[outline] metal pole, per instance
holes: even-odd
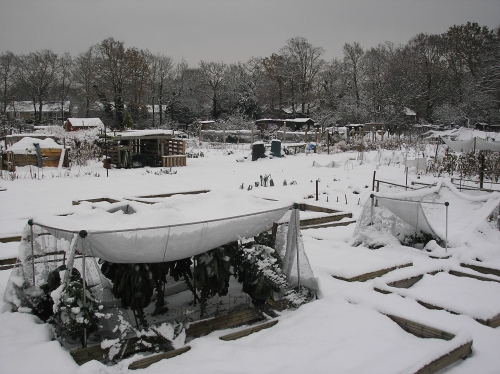
[[[32,259],[32,263],[33,281],[33,286],[35,286],[35,266],[34,247],[33,221],[31,218],[28,222],[28,223],[30,226],[30,239],[31,243]]]
[[[445,242],[445,250],[447,254],[448,240],[448,212],[449,202],[445,202],[446,212],[446,225]]]
[[[372,194],[370,195],[371,201],[371,210],[370,221],[370,225],[373,225],[374,206],[374,194]]]
[[[80,231],[79,235],[82,239],[82,278],[83,300],[83,306],[84,314],[86,311],[86,273],[85,252],[85,245],[84,241],[86,236],[87,236],[87,232],[85,230],[81,230],[83,231]],[[84,328],[83,339],[83,348],[87,348],[87,330],[85,326]]]
[[[319,181],[317,178],[316,183],[316,201],[318,201],[318,185]]]
[[[299,232],[300,220],[299,215],[298,204],[295,203],[293,207],[294,207],[294,228],[293,226],[294,231],[295,239],[294,237],[297,255],[297,271],[298,287],[299,293],[301,288],[300,275],[299,253],[299,249],[298,240]]]
[[[106,125],[104,125],[104,129],[105,143],[105,148],[106,166],[106,176],[109,177],[109,168],[111,164],[109,160],[108,159],[108,153],[107,140],[107,136]]]

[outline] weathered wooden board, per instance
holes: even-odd
[[[190,350],[192,348],[189,346],[185,346],[185,347],[156,355],[149,356],[143,359],[136,361],[129,365],[128,369],[135,370],[145,368],[161,360],[166,359],[172,358],[184,353]]]
[[[205,320],[198,321],[190,324],[186,331],[186,338],[194,338],[206,335],[216,330],[230,328],[249,323],[260,321],[264,319],[264,317],[254,309],[249,308],[241,311],[234,312],[221,316]]]
[[[0,241],[1,243],[16,242],[20,242],[21,240],[21,236],[11,236],[7,237],[0,237]]]
[[[463,267],[469,268],[484,274],[488,274],[495,275],[500,277],[500,269],[496,269],[483,266],[475,265],[471,264],[461,263],[460,265]]]
[[[102,202],[107,202],[111,204],[114,203],[121,201],[109,198],[95,198],[93,199],[84,199],[80,200],[72,201],[72,205],[79,205],[83,202],[89,202],[93,203]]]
[[[278,323],[278,320],[273,320],[275,321],[272,321],[261,324],[233,333],[225,335],[220,337],[220,339],[226,341],[235,340],[249,335],[256,332],[272,327]]]
[[[425,365],[414,373],[417,374],[430,374],[435,373],[453,363],[461,359],[467,358],[472,352],[473,341],[471,340],[465,344],[451,351],[428,364]],[[455,337],[455,335],[429,326],[406,319],[392,315],[386,315],[390,318],[406,331],[416,336],[423,338],[430,338],[443,339],[449,341]]]
[[[412,266],[413,266],[413,263],[407,263],[400,265],[396,266],[367,273],[363,274],[350,278],[345,278],[337,276],[332,276],[337,279],[344,280],[342,281],[355,282],[355,281],[362,282],[379,277],[387,273],[396,269],[401,268]]]

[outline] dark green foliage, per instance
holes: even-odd
[[[167,310],[165,300],[165,285],[167,282],[167,277],[170,267],[170,263],[152,263],[150,265],[153,279],[157,293],[157,297],[155,305],[155,309],[154,314],[159,314]]]
[[[101,268],[102,274],[113,282],[113,286],[112,290],[114,297],[121,300],[122,306],[126,308],[130,307],[138,318],[141,324],[147,328],[147,323],[144,314],[144,309],[150,304],[155,286],[152,270],[148,264],[117,264],[104,262]]]
[[[57,268],[51,271],[48,275],[47,282],[40,286],[42,293],[40,297],[36,302],[32,309],[34,314],[38,316],[39,318],[45,322],[47,322],[54,314],[53,310],[54,302],[51,296],[51,293],[58,288],[61,284],[60,272],[66,270],[66,265],[62,265]],[[76,282],[81,281],[80,274],[77,269],[73,268],[71,273],[70,282]]]
[[[201,316],[203,316],[206,310],[206,306],[208,299],[216,295],[223,296],[227,295],[229,286],[229,280],[232,275],[236,275],[237,262],[236,262],[238,247],[237,241],[225,245],[204,253],[195,257],[196,264],[194,273],[194,277],[196,284],[196,289],[200,292]]]
[[[85,307],[83,301],[83,296],[84,290],[81,281],[70,281],[62,293],[56,308],[56,312],[53,319],[56,325],[61,328],[73,338],[83,341],[84,329],[86,331],[87,336],[98,330],[98,319],[95,313],[98,309],[98,305],[88,290],[85,291]]]

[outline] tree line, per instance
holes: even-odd
[[[310,116],[323,125],[375,122],[397,125],[405,123],[405,110],[410,107],[420,120],[435,123],[471,124],[477,122],[499,123],[500,119],[500,28],[491,30],[474,22],[452,27],[442,34],[418,34],[403,46],[387,42],[370,49],[363,48],[357,41],[343,45],[343,57],[325,61],[323,47],[314,46],[302,37],[290,38],[280,50],[270,56],[232,64],[201,60],[197,67],[189,67],[186,61],[175,62],[172,57],[133,47],[125,47],[125,43],[110,37],[76,56],[66,53],[59,55],[48,49],[19,55],[8,51],[0,54],[1,110],[5,122],[9,103],[23,100],[32,102],[36,114],[34,123],[41,123],[43,103],[70,101],[75,106],[72,115],[86,117],[98,116],[115,129],[161,127],[182,123],[188,124],[198,119],[216,119],[239,118],[240,122],[267,117]]]

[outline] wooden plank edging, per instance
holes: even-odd
[[[186,346],[181,348],[167,352],[155,355],[149,356],[140,360],[134,362],[129,365],[127,369],[134,370],[145,368],[155,363],[164,359],[167,359],[175,357],[189,351],[191,348],[190,346]]]
[[[278,320],[275,320],[268,322],[255,326],[236,332],[219,337],[220,340],[229,341],[238,339],[242,337],[244,337],[256,332],[275,326],[279,321]]]

